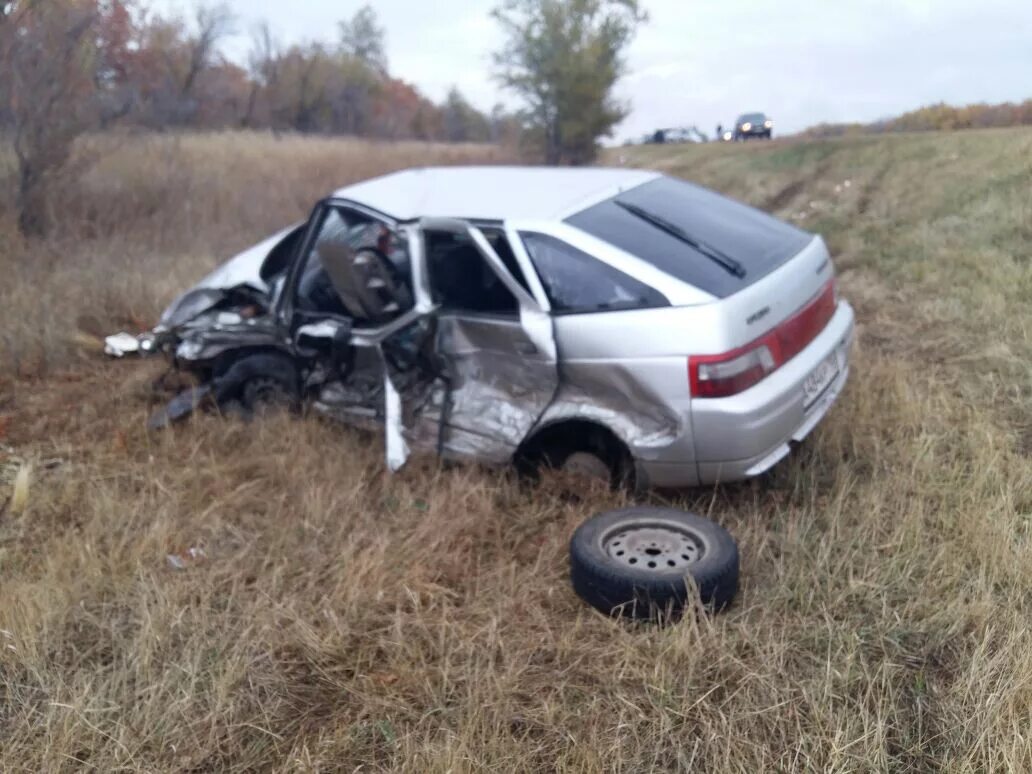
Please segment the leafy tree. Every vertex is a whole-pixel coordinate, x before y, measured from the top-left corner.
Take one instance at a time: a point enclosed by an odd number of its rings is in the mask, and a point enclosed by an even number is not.
[[[386,32],[380,24],[374,9],[368,4],[360,8],[351,19],[339,23],[340,41],[341,51],[380,73],[387,73],[386,40]]]
[[[490,134],[489,138],[491,142],[511,146],[519,145],[522,135],[522,123],[519,115],[508,110],[501,104],[496,104],[492,110],[488,118]]]
[[[533,139],[540,145],[548,164],[585,164],[595,157],[599,138],[610,135],[614,126],[626,116],[628,110],[614,99],[611,91],[624,69],[623,53],[638,27],[647,18],[637,0],[505,0],[492,13],[502,26],[506,37],[505,47],[495,56],[498,80],[522,99],[526,106],[525,121]]]
[[[140,25],[140,43],[132,79],[141,105],[140,118],[144,123],[158,127],[170,125],[196,125],[206,97],[205,87],[213,71],[225,67],[225,61],[218,52],[218,45],[223,38],[232,32],[234,18],[228,6],[224,3],[217,5],[201,4],[195,7],[193,23],[189,24],[180,16],[165,17],[155,16]]]
[[[5,122],[11,130],[18,171],[17,200],[20,230],[29,237],[45,234],[50,220],[47,192],[70,162],[76,138],[103,124],[113,106],[110,97],[123,84],[127,34],[118,27],[127,23],[129,0],[24,0],[4,4],[0,21],[0,104]]]
[[[483,116],[454,89],[442,106],[435,105],[413,86],[388,74],[383,30],[369,5],[341,24],[339,40],[326,44],[314,42],[281,48],[267,26],[258,29],[247,71],[231,63],[219,51],[221,39],[232,31],[233,17],[225,0],[194,0],[192,16],[148,14],[146,0],[0,0],[0,130],[9,138],[16,162],[16,192],[20,229],[28,235],[43,235],[53,220],[51,192],[88,158],[75,150],[78,137],[118,121],[157,128],[173,125],[206,128],[245,125],[302,131],[435,140],[478,141],[511,136],[512,116]]]
[[[444,139],[450,142],[483,142],[489,140],[491,127],[488,119],[468,102],[458,89],[453,86],[450,90],[441,108],[444,135]]]
[[[412,85],[400,79],[387,77],[378,89],[372,105],[372,132],[375,136],[393,139],[406,138],[430,139],[439,136],[441,132],[438,119],[440,112],[432,102],[423,95]]]

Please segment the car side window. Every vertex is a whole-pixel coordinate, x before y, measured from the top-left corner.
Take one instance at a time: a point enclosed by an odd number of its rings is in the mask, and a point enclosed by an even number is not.
[[[488,263],[468,234],[427,230],[425,234],[427,267],[432,298],[446,311],[457,311],[514,316],[519,314],[519,303]]]
[[[604,263],[578,248],[549,235],[532,232],[522,232],[521,237],[544,287],[554,314],[568,314],[661,307],[670,305],[668,299],[653,288]]]

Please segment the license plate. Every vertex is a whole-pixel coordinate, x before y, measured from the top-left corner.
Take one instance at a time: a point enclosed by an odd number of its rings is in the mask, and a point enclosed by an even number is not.
[[[804,408],[809,407],[824,391],[828,387],[838,374],[839,368],[837,354],[833,352],[820,363],[815,370],[808,375],[803,383],[804,401]]]

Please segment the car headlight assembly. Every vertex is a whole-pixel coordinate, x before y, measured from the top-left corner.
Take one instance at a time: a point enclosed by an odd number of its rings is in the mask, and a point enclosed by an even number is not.
[[[764,127],[769,129],[772,128],[773,122],[769,119],[764,122]]]
[[[749,122],[744,122],[741,127],[742,131],[747,131],[751,130],[752,126],[753,125]]]
[[[179,343],[176,349],[175,356],[177,360],[193,361],[199,359],[203,352],[204,348],[204,343],[196,338],[185,339]]]

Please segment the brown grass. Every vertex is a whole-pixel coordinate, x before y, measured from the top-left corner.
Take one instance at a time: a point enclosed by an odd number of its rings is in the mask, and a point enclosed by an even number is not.
[[[51,206],[55,234],[47,242],[26,244],[15,234],[13,207],[13,158],[6,157],[8,184],[0,188],[0,268],[10,279],[0,285],[0,363],[14,363],[14,369],[33,374],[50,362],[65,362],[72,348],[69,339],[78,326],[98,330],[148,325],[173,297],[227,257],[291,223],[305,218],[315,202],[343,185],[402,168],[428,164],[500,163],[514,160],[513,152],[494,146],[375,142],[235,132],[203,135],[138,135],[94,137],[80,146],[77,159],[52,197]],[[0,184],[4,181],[5,157],[0,150]]]
[[[206,417],[154,438],[141,430],[159,363],[105,362],[67,342],[82,314],[108,326],[132,315],[146,323],[172,294],[229,251],[304,213],[311,200],[344,180],[439,157],[435,148],[368,149],[351,144],[238,136],[140,139],[106,158],[77,184],[94,192],[97,213],[78,211],[68,232],[31,249],[4,231],[9,282],[0,290],[4,356],[0,390],[0,503],[24,463],[34,470],[23,511],[0,513],[0,768],[7,770],[385,770],[1016,771],[1032,769],[1032,652],[1027,643],[1032,604],[1032,335],[1028,300],[1032,297],[1032,131],[1007,131],[807,143],[635,149],[629,163],[660,167],[776,209],[827,235],[861,322],[851,385],[813,439],[761,482],[687,493],[674,502],[715,517],[739,538],[744,564],[741,595],[729,613],[661,628],[614,622],[580,604],[566,578],[566,540],[586,514],[622,502],[598,490],[572,502],[553,487],[528,492],[495,473],[421,463],[393,478],[385,474],[378,442],[318,420],[275,417],[249,425]],[[183,555],[185,569],[173,569],[166,555]]]

